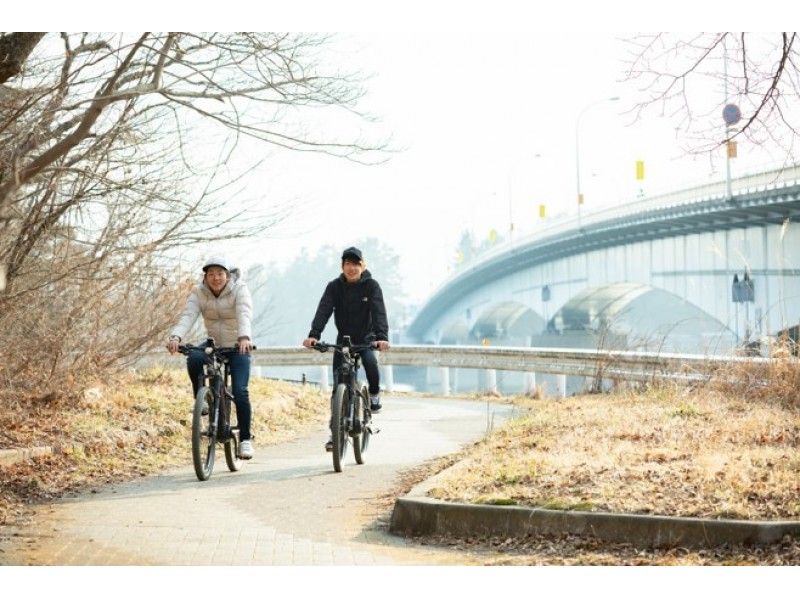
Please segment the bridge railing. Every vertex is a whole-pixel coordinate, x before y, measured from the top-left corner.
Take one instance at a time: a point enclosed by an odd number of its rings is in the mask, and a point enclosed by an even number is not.
[[[507,241],[481,254],[473,261],[455,273],[435,290],[434,294],[449,284],[453,279],[479,267],[499,255],[508,252],[512,247],[524,245],[533,240],[540,241],[601,223],[661,209],[701,202],[725,196],[727,183],[723,180],[695,186],[623,203],[586,212],[581,216],[568,216],[536,231],[522,236],[513,241]],[[736,195],[800,184],[800,163],[781,168],[762,171],[731,179],[732,194]]]
[[[768,364],[771,360],[761,357],[730,357],[644,352],[597,350],[586,349],[499,347],[412,345],[400,345],[379,354],[379,363],[383,366],[402,366],[513,371],[634,381],[668,380],[683,381],[697,381],[706,380],[720,369],[740,364]],[[272,366],[330,365],[330,355],[293,347],[270,347],[257,350],[254,355],[254,365],[267,367]]]
[[[738,365],[750,366],[771,364],[770,357],[724,357],[686,354],[541,347],[501,347],[426,345],[398,345],[378,354],[379,363],[384,370],[384,384],[390,391],[393,383],[392,366],[404,366],[441,369],[444,381],[440,388],[445,395],[449,392],[449,368],[479,369],[493,374],[498,370],[557,375],[561,380],[558,386],[561,394],[565,391],[564,379],[568,376],[586,377],[598,380],[650,381],[667,380],[687,382],[708,380],[716,373]],[[253,365],[260,367],[316,366],[320,368],[320,386],[327,389],[332,354],[313,351],[300,347],[277,346],[260,348],[253,353]],[[150,354],[139,361],[139,365],[178,363],[164,353]],[[790,363],[800,370],[800,360],[793,358]]]

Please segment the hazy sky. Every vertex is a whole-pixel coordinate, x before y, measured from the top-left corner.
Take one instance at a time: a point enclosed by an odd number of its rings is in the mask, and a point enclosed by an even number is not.
[[[332,47],[347,65],[371,74],[363,107],[380,118],[378,124],[363,127],[365,132],[392,134],[392,144],[402,149],[385,164],[367,167],[328,157],[272,152],[250,188],[274,199],[295,199],[301,208],[268,239],[226,247],[240,262],[289,259],[302,247],[331,243],[345,247],[362,235],[380,236],[401,255],[401,269],[410,297],[421,301],[449,274],[461,230],[469,228],[481,239],[493,228],[504,235],[512,218],[517,237],[544,225],[538,218],[538,204],[546,204],[549,217],[576,213],[576,118],[591,103],[617,96],[619,100],[598,103],[583,113],[580,126],[581,187],[586,198],[585,211],[630,200],[641,192],[647,195],[723,177],[724,162],[706,157],[686,157],[675,131],[676,122],[655,114],[637,123],[626,112],[634,101],[635,89],[621,84],[626,47],[621,40],[631,33],[534,33],[416,33],[340,34]],[[734,172],[765,157],[749,154],[744,146]],[[635,160],[645,160],[645,181],[635,180]],[[713,90],[708,90],[710,101],[722,101]]]
[[[493,229],[505,235],[513,219],[516,238],[544,226],[537,216],[539,203],[546,204],[550,219],[576,212],[575,131],[577,115],[591,103],[618,95],[618,102],[600,102],[582,115],[580,130],[581,180],[586,212],[602,207],[724,176],[724,163],[717,158],[714,172],[709,157],[686,158],[673,121],[653,113],[635,124],[627,112],[637,95],[634,87],[623,85],[625,48],[621,40],[638,30],[688,29],[686,12],[677,6],[650,6],[637,2],[612,2],[594,6],[561,1],[544,15],[515,3],[454,2],[385,4],[379,12],[370,2],[302,3],[288,7],[230,3],[194,3],[191,14],[175,6],[143,0],[120,22],[96,1],[96,10],[78,14],[62,2],[20,19],[20,26],[47,31],[66,26],[110,31],[152,26],[155,19],[165,28],[206,29],[377,30],[381,33],[339,33],[330,47],[330,60],[370,76],[361,108],[380,119],[362,125],[363,134],[377,138],[389,136],[396,151],[384,165],[364,166],[325,156],[255,148],[239,154],[232,170],[262,156],[266,161],[242,193],[265,203],[293,202],[296,206],[291,218],[264,238],[210,247],[209,252],[224,252],[243,266],[258,262],[288,262],[301,248],[332,244],[344,247],[365,236],[377,236],[397,250],[408,296],[420,302],[451,273],[459,234],[468,228],[481,240]],[[737,1],[693,6],[690,23],[698,29],[740,29],[743,23],[727,23],[719,17],[746,19],[752,28],[775,29],[763,20],[772,13],[763,2],[759,12],[746,10],[753,5]],[[733,173],[766,159],[742,146]],[[323,131],[340,131],[340,113],[329,111],[315,124]],[[643,183],[634,178],[636,160],[645,160],[646,177]],[[720,90],[702,90],[712,103],[722,101]]]

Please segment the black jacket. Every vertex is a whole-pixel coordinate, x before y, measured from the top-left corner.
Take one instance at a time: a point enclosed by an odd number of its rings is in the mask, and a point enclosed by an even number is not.
[[[388,340],[388,325],[386,311],[380,286],[367,269],[363,271],[360,281],[348,284],[343,274],[328,283],[319,304],[308,336],[319,340],[332,312],[337,330],[337,343],[341,343],[343,336],[350,335],[352,344],[364,344],[368,336],[374,335],[375,340]]]

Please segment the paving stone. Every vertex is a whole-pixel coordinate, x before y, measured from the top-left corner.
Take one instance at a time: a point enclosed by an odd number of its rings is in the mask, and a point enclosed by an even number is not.
[[[330,455],[320,450],[326,430],[277,446],[257,446],[257,456],[236,473],[228,473],[221,461],[209,482],[199,482],[194,478],[188,445],[186,465],[176,470],[112,486],[96,494],[86,493],[37,508],[32,525],[23,532],[36,541],[27,547],[12,527],[0,528],[0,564],[150,564],[209,565],[256,564],[285,565],[465,563],[463,555],[408,546],[405,542],[373,528],[376,517],[387,515],[378,511],[371,500],[391,490],[401,470],[443,454],[450,453],[479,438],[486,429],[486,404],[478,402],[388,397],[379,417],[381,433],[371,441],[364,466],[356,465],[349,451],[342,474],[333,473]]]

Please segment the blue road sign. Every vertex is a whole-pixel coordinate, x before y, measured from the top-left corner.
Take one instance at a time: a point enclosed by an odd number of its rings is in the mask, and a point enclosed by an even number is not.
[[[727,125],[734,125],[738,123],[741,118],[741,112],[738,106],[734,104],[727,104],[723,109],[722,115],[724,120]]]

